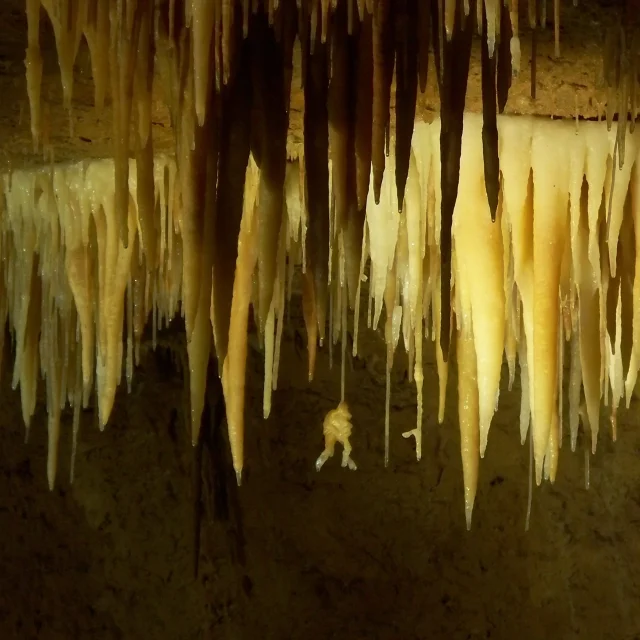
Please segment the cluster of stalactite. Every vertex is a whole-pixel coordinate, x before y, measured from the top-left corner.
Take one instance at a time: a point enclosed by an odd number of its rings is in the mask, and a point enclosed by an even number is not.
[[[519,365],[522,400],[519,435],[530,440],[537,481],[555,478],[564,429],[575,449],[581,420],[588,450],[596,450],[602,402],[609,406],[614,438],[619,404],[632,398],[640,362],[640,222],[640,144],[637,131],[627,133],[627,153],[622,168],[614,160],[618,136],[602,122],[569,122],[498,116],[502,170],[494,222],[484,182],[483,117],[467,113],[463,122],[460,179],[465,186],[455,204],[452,231],[452,325],[458,373],[459,418],[468,522],[474,502],[480,456],[484,454],[498,398],[503,358],[507,360],[511,387]],[[107,160],[12,173],[3,177],[4,206],[0,220],[0,320],[9,324],[15,349],[13,385],[20,386],[24,422],[28,428],[35,410],[38,372],[46,383],[49,443],[48,481],[55,480],[61,411],[68,402],[73,408],[73,452],[78,435],[80,410],[95,392],[101,427],[106,425],[122,375],[130,386],[147,322],[153,339],[179,313],[186,315],[188,235],[179,173],[173,158],[155,157],[152,175],[154,220],[146,229],[135,160],[129,162],[127,246],[122,242],[115,209],[115,162]],[[398,208],[395,152],[389,154],[378,203],[369,192],[364,217],[357,226],[337,228],[335,206],[329,220],[327,344],[342,344],[342,400],[345,394],[347,327],[352,322],[353,353],[357,355],[360,320],[375,329],[382,321],[387,351],[385,417],[385,461],[389,460],[391,369],[398,344],[403,343],[417,396],[416,427],[403,435],[415,438],[417,459],[422,453],[424,346],[433,344],[439,382],[438,421],[444,420],[449,367],[442,346],[440,211],[442,202],[440,151],[441,121],[415,125],[402,211]],[[270,413],[272,392],[277,386],[283,328],[296,277],[301,277],[310,380],[313,376],[320,331],[314,273],[307,258],[319,246],[310,232],[305,156],[286,164],[269,304],[263,326],[260,319],[261,280],[267,272],[259,260],[267,237],[259,217],[263,173],[251,153],[242,183],[239,233],[229,244],[236,260],[229,273],[231,318],[226,325],[229,368],[221,370],[226,405],[243,400],[248,318],[252,310],[264,353],[264,416]],[[208,279],[188,347],[191,411],[199,420],[207,379],[207,367],[212,345],[218,345],[220,290]],[[230,434],[233,453],[243,452],[242,422]],[[361,307],[361,292],[369,294],[366,309]]]
[[[520,69],[519,8],[514,0],[28,0],[27,82],[34,144],[41,144],[41,84],[40,19],[46,13],[54,30],[66,107],[72,104],[74,63],[83,37],[90,52],[97,109],[110,102],[114,161],[33,178],[26,174],[4,180],[12,237],[33,244],[25,254],[7,240],[2,249],[19,254],[32,289],[38,272],[45,283],[52,255],[63,261],[68,293],[58,295],[55,282],[31,295],[32,303],[15,293],[17,277],[10,270],[5,281],[17,297],[9,312],[22,355],[13,381],[22,385],[25,422],[32,416],[35,394],[25,379],[37,370],[39,338],[41,371],[51,388],[52,407],[64,405],[65,388],[85,402],[96,380],[102,426],[108,419],[123,363],[122,329],[126,313],[132,337],[151,311],[155,322],[182,312],[186,325],[192,438],[198,439],[210,358],[216,357],[223,388],[234,468],[240,481],[243,465],[244,389],[249,315],[252,309],[265,354],[265,416],[276,381],[284,311],[294,267],[300,266],[311,379],[318,345],[341,341],[345,351],[348,309],[360,316],[360,284],[370,261],[371,325],[376,326],[384,306],[389,368],[402,329],[418,391],[417,452],[420,457],[422,414],[422,337],[432,315],[443,403],[450,343],[457,334],[462,383],[476,377],[486,386],[477,391],[481,450],[495,406],[503,341],[493,336],[501,348],[485,360],[476,343],[477,361],[472,368],[464,310],[476,307],[465,298],[460,254],[476,254],[482,243],[455,231],[456,210],[472,208],[458,188],[464,172],[465,99],[474,34],[480,34],[483,114],[471,127],[479,132],[480,152],[473,142],[467,178],[481,181],[481,189],[468,189],[479,201],[476,224],[492,243],[500,240],[507,178],[502,133],[518,125],[499,125],[514,74]],[[607,114],[610,126],[616,99],[619,113],[636,113],[638,46],[630,24],[621,22],[605,48],[605,79],[610,95]],[[556,393],[536,380],[541,409],[534,415],[534,448],[538,481],[546,460],[553,478],[552,416]],[[287,167],[287,139],[295,52],[300,51],[304,100],[303,142],[295,165]],[[175,142],[175,161],[154,158],[151,123],[153,89],[160,86],[169,107]],[[612,183],[598,191],[613,200],[618,186],[609,158],[623,175],[636,161],[625,161],[626,118],[619,118],[613,149],[603,147],[598,166]],[[429,72],[435,73],[441,107],[441,119],[425,133],[414,126],[418,91],[426,89]],[[532,79],[535,83],[535,33],[546,22],[546,1],[530,0],[528,14],[534,40]],[[61,343],[79,363],[68,369],[83,383],[58,387]],[[537,223],[528,230],[556,243],[566,229],[561,222]],[[508,269],[509,260],[494,253],[477,262],[476,271]],[[519,146],[535,179],[535,136]],[[46,211],[57,221],[49,237],[32,211]],[[518,315],[500,283],[495,306]],[[560,4],[554,0],[554,22],[559,49]],[[558,335],[557,314],[542,321]],[[557,339],[547,354],[549,367],[558,351]],[[557,299],[558,283],[551,278],[548,293]],[[71,343],[74,330],[81,336],[81,350]],[[38,339],[30,326],[47,326]],[[532,336],[526,354],[534,352]],[[50,483],[56,470],[50,461]]]
[[[625,154],[625,136],[628,122],[633,133],[638,115],[640,84],[640,3],[635,0],[628,0],[624,11],[620,12],[607,31],[603,49],[603,82],[606,94],[606,119],[608,128],[612,129],[614,114],[618,117],[616,126],[617,131],[614,161],[623,166]]]
[[[72,105],[74,63],[82,37],[89,47],[98,108],[110,97],[112,111],[115,183],[114,217],[123,248],[128,246],[129,155],[135,154],[142,246],[153,230],[154,218],[151,100],[154,79],[159,78],[165,90],[175,135],[184,251],[184,311],[192,372],[205,371],[211,345],[201,345],[206,308],[213,307],[213,344],[225,385],[230,430],[242,430],[242,376],[245,349],[229,350],[229,343],[246,330],[248,290],[252,259],[259,264],[258,325],[264,334],[273,298],[284,184],[294,42],[300,42],[305,103],[304,125],[305,199],[310,234],[314,239],[305,255],[307,311],[316,316],[320,342],[324,338],[330,282],[330,235],[349,228],[351,241],[358,245],[370,183],[378,203],[390,138],[395,140],[397,200],[401,210],[407,177],[418,87],[425,89],[431,49],[434,53],[444,113],[442,134],[443,190],[442,258],[445,271],[450,271],[451,219],[457,191],[461,133],[473,21],[478,15],[486,35],[483,39],[483,92],[486,97],[487,188],[495,215],[498,178],[496,111],[496,66],[499,102],[503,107],[511,72],[510,10],[495,0],[474,7],[473,3],[372,0],[189,1],[113,0],[27,0],[28,42],[26,61],[33,141],[39,144],[42,59],[39,48],[39,24],[43,6],[55,32],[65,105]],[[256,255],[244,257],[229,240],[240,234],[245,170],[251,153],[261,173],[256,217],[260,239]],[[192,394],[192,432],[196,439],[204,392],[200,387]],[[391,136],[391,94],[394,76],[396,97],[395,133]],[[450,302],[449,287],[443,289],[443,316],[448,327]],[[144,259],[153,266],[159,258],[151,247]],[[234,451],[237,473],[242,469],[242,451]],[[442,332],[445,357],[448,352],[449,330]]]

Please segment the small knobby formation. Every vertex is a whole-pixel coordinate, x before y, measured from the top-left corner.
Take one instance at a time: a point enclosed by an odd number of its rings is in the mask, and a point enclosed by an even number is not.
[[[349,440],[352,432],[353,426],[351,422],[351,414],[346,401],[341,401],[336,409],[330,410],[327,414],[323,422],[323,432],[325,444],[325,448],[315,463],[316,470],[320,471],[326,461],[334,455],[336,443],[343,445],[343,450],[341,466],[353,470],[357,469],[356,464],[351,457],[351,452],[352,448]]]

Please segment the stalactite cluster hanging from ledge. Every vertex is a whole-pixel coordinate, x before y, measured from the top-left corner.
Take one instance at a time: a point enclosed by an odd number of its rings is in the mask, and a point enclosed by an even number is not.
[[[284,313],[296,264],[301,270],[311,379],[318,344],[341,342],[344,354],[348,309],[354,310],[356,350],[361,281],[370,262],[370,325],[377,326],[384,307],[388,374],[401,333],[419,394],[415,445],[421,458],[423,334],[436,339],[442,421],[451,337],[457,342],[468,517],[473,503],[478,451],[484,451],[497,397],[503,348],[513,372],[518,351],[529,400],[522,421],[532,414],[536,475],[554,477],[561,422],[557,415],[562,336],[577,336],[575,292],[588,285],[578,231],[587,223],[590,263],[599,280],[580,301],[600,314],[597,400],[593,367],[582,362],[585,397],[594,435],[597,431],[594,405],[606,391],[605,362],[610,363],[615,408],[620,400],[619,345],[607,356],[605,335],[617,346],[624,332],[607,323],[608,281],[616,276],[617,238],[610,235],[608,271],[594,257],[603,237],[598,216],[621,213],[635,160],[635,138],[625,146],[626,120],[621,117],[613,149],[605,126],[589,125],[575,139],[591,141],[565,160],[571,171],[562,187],[552,186],[542,161],[549,135],[569,136],[567,126],[497,118],[504,109],[513,75],[520,67],[519,18],[516,0],[163,0],[27,0],[28,46],[25,59],[34,145],[41,143],[40,90],[42,70],[38,31],[44,8],[55,33],[65,104],[72,105],[74,63],[82,37],[89,45],[97,108],[111,102],[113,162],[9,176],[5,181],[7,252],[28,264],[6,268],[5,285],[15,289],[17,278],[28,278],[29,297],[8,304],[18,354],[14,383],[20,382],[26,423],[33,412],[35,376],[39,362],[51,405],[49,482],[53,483],[60,406],[67,397],[76,406],[92,392],[94,364],[102,426],[108,420],[123,361],[122,326],[128,323],[127,374],[131,375],[136,332],[151,312],[154,322],[183,313],[187,332],[192,439],[197,442],[210,356],[216,356],[223,385],[233,461],[239,483],[243,469],[244,395],[248,317],[252,309],[265,350],[264,414],[269,416],[271,391],[276,385]],[[607,45],[604,69],[611,96],[636,112],[638,45],[627,24]],[[304,142],[296,164],[286,165],[294,47],[300,45],[304,102]],[[175,162],[154,158],[151,130],[152,89],[159,81],[169,107],[175,141]],[[481,33],[482,119],[463,116],[473,38]],[[418,89],[425,90],[430,65],[436,71],[442,118],[431,126],[414,125]],[[571,308],[572,330],[559,322],[558,291]],[[531,0],[529,17],[537,29],[546,2]],[[543,275],[538,237],[555,250]],[[582,175],[589,179],[587,217],[580,207]],[[50,283],[48,263],[60,259],[59,284]],[[554,0],[556,38],[559,46],[559,2]],[[602,195],[610,200],[605,215],[599,211]],[[27,242],[28,252],[16,252],[17,242]],[[612,286],[623,300],[623,280]],[[82,349],[67,339],[77,331]],[[634,225],[632,213],[615,219]],[[572,207],[569,243],[567,204]],[[589,156],[597,139],[601,154]],[[390,108],[395,87],[395,118]]]
[[[454,208],[452,235],[453,313],[458,374],[460,430],[469,522],[474,499],[479,457],[484,454],[498,397],[502,360],[506,356],[511,386],[519,365],[522,395],[520,434],[523,443],[531,430],[536,479],[555,478],[563,431],[570,433],[572,449],[576,444],[580,419],[595,451],[601,402],[610,407],[614,438],[618,408],[624,396],[628,405],[635,387],[640,359],[640,294],[638,290],[640,161],[638,131],[627,133],[627,155],[621,170],[612,162],[618,135],[602,122],[579,123],[510,116],[499,117],[501,184],[494,223],[484,185],[482,116],[465,115],[459,180],[464,184]],[[186,290],[184,212],[175,160],[156,156],[152,178],[155,219],[151,234],[145,238],[136,163],[130,160],[128,247],[121,242],[114,212],[114,161],[96,161],[33,171],[17,171],[3,178],[4,209],[0,218],[0,249],[3,259],[0,317],[9,322],[15,346],[14,386],[20,385],[24,421],[28,427],[34,412],[38,370],[45,381],[49,421],[49,482],[55,479],[61,410],[67,402],[74,408],[74,442],[78,435],[79,411],[95,390],[101,426],[106,425],[123,372],[129,385],[139,356],[141,336],[150,315],[153,335],[183,309]],[[415,125],[402,212],[398,209],[394,151],[389,153],[378,204],[370,191],[358,243],[350,240],[347,226],[333,234],[335,210],[331,222],[328,342],[341,342],[344,363],[347,322],[353,313],[353,350],[357,354],[360,316],[374,329],[383,321],[387,348],[386,453],[388,459],[390,373],[395,350],[402,341],[417,394],[417,427],[403,435],[415,438],[418,460],[422,444],[423,346],[434,345],[439,381],[439,421],[444,419],[448,366],[441,348],[439,213],[441,205],[439,146],[441,123]],[[316,239],[306,232],[310,224],[305,192],[305,161],[287,162],[276,250],[273,291],[262,335],[265,361],[263,414],[269,416],[272,391],[277,385],[283,323],[295,273],[301,272]],[[260,244],[259,210],[261,171],[251,154],[242,184],[240,232],[233,245],[239,253],[232,283],[228,357],[245,364],[247,319],[251,308],[259,328]],[[308,269],[302,276],[310,378],[313,374],[318,327]],[[203,342],[196,325],[189,350],[191,403],[205,384],[191,364]],[[204,341],[215,326],[216,286],[205,293]],[[368,282],[368,308],[361,313],[360,283]],[[240,376],[224,392],[242,394],[245,376]],[[243,432],[230,432],[235,452],[242,451]],[[233,324],[241,313],[240,330]]]

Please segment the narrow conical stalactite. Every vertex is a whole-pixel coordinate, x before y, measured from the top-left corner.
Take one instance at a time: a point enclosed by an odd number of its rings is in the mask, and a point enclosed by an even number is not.
[[[355,82],[350,69],[351,55],[349,48],[349,41],[346,3],[342,2],[337,8],[333,17],[330,47],[331,70],[328,95],[329,146],[332,167],[331,180],[335,211],[334,222],[334,238],[348,218],[348,158],[354,155],[349,143],[351,126],[350,107],[350,96],[349,87]]]
[[[389,123],[390,91],[392,79],[394,50],[393,43],[393,17],[395,13],[395,4],[389,0],[378,0],[373,6],[373,34],[372,38],[373,54],[373,106],[372,129],[372,166],[373,190],[376,203],[380,201],[380,192],[385,166],[385,149],[386,139]]]
[[[310,246],[307,252],[308,261],[307,268],[313,276],[313,290],[320,343],[324,340],[327,312],[328,290],[329,223],[328,118],[327,100],[329,79],[328,74],[327,45],[320,42],[319,31],[315,35],[309,32],[302,47],[306,68],[304,80],[304,95],[305,101],[304,124],[305,190],[304,200],[308,211],[309,234],[316,239]]]
[[[157,256],[155,213],[154,155],[152,125],[153,58],[155,54],[153,43],[153,12],[147,12],[142,18],[140,33],[140,50],[137,58],[136,81],[134,92],[136,107],[136,139],[135,143],[137,195],[138,213],[142,247],[150,265],[156,266]]]
[[[27,87],[30,109],[30,122],[34,151],[37,151],[40,144],[41,130],[41,91],[43,62],[40,47],[40,15],[41,11],[40,0],[26,0],[26,11],[28,20],[27,47],[25,60]]]
[[[506,107],[509,91],[511,87],[513,75],[515,69],[512,63],[513,54],[512,49],[512,41],[513,33],[510,15],[506,7],[500,8],[500,35],[499,46],[497,50],[497,91],[498,113],[503,113]],[[511,0],[515,2],[518,0]]]
[[[144,15],[154,11],[154,5],[148,1],[137,3],[133,0],[128,0],[110,8],[111,35],[109,63],[111,76],[111,89],[113,116],[113,128],[115,167],[115,208],[121,239],[126,246],[128,235],[128,197],[130,126],[133,89],[139,36],[143,21],[155,18]]]
[[[483,34],[481,38],[482,94],[483,125],[482,130],[485,187],[488,199],[490,212],[492,221],[495,221],[498,199],[500,172],[498,152],[498,131],[497,127],[496,82],[497,50],[490,55],[487,32],[487,16],[486,10],[482,12],[483,20]]]
[[[197,445],[202,414],[205,402],[210,356],[212,352],[212,334],[210,320],[211,296],[213,277],[213,257],[217,216],[216,203],[216,178],[218,173],[219,149],[219,131],[216,117],[217,95],[211,88],[206,102],[207,116],[203,127],[198,127],[196,135],[200,137],[205,150],[203,156],[201,172],[199,179],[204,183],[201,202],[203,213],[202,238],[202,249],[199,256],[199,270],[201,277],[197,310],[191,339],[187,344],[187,350],[190,380],[190,411],[192,444]]]
[[[85,6],[86,12],[83,28],[83,33],[87,42],[90,53],[91,61],[92,77],[94,85],[94,100],[96,108],[101,111],[104,106],[109,84],[109,43],[110,39],[109,18],[109,3],[96,0],[88,0]]]
[[[259,289],[258,294],[258,316],[261,334],[264,333],[266,320],[272,298],[275,275],[278,238],[282,220],[286,156],[289,96],[285,96],[284,89],[286,85],[284,73],[285,64],[282,39],[278,42],[274,31],[268,24],[269,16],[259,10],[251,19],[249,40],[251,47],[252,75],[255,134],[259,141],[259,154],[255,154],[260,172],[260,183],[257,209],[256,213],[259,239],[258,248]],[[279,10],[284,9],[284,3]],[[288,9],[294,8],[289,4]]]
[[[540,0],[529,0],[528,7],[529,22],[531,30],[531,63],[530,86],[530,93],[531,99],[536,100],[537,73],[537,58],[538,36],[539,17],[540,11],[539,4]]]
[[[419,37],[425,35],[418,32],[419,25],[418,4],[419,0],[403,0],[397,4],[395,12],[396,86],[396,180],[398,204],[401,211],[403,207],[405,187],[409,170],[412,137],[416,112],[416,106],[418,83],[419,49]]]
[[[278,38],[282,51],[283,73],[283,99],[288,117],[290,106],[292,81],[294,70],[294,49],[298,33],[298,28],[299,20],[296,0],[279,0],[281,6],[280,9],[281,14],[279,23]]]
[[[238,249],[237,244],[228,238],[238,238],[243,208],[245,175],[250,153],[252,95],[250,43],[245,39],[239,45],[235,61],[235,72],[229,83],[223,88],[220,99],[220,129],[217,201],[217,212],[215,232],[215,249],[213,259],[213,288],[211,308],[211,319],[218,362],[223,363],[229,348],[229,326],[234,282],[230,276],[234,271]]]
[[[463,124],[463,115],[469,69],[473,29],[473,10],[465,18],[462,3],[458,0],[456,7],[456,23],[451,40],[446,40],[443,44],[443,73],[441,99],[441,129],[440,138],[442,207],[441,212],[440,244],[441,256],[441,328],[440,341],[444,358],[448,359],[450,337],[451,309],[450,295],[451,275],[451,229],[454,209],[458,193]]]
[[[436,78],[440,100],[442,100],[443,82],[443,50],[444,34],[441,16],[442,3],[438,0],[429,0],[430,17],[432,48],[434,59],[434,65],[436,74]]]
[[[358,77],[362,38],[368,37],[362,33],[365,25],[354,22],[349,33],[349,17],[347,13],[347,36],[344,43],[344,55],[347,80],[343,95],[344,113],[343,120],[346,156],[344,166],[344,184],[345,193],[343,199],[345,208],[344,217],[339,214],[336,187],[332,188],[336,195],[335,214],[335,232],[342,235],[342,246],[338,237],[338,251],[341,245],[344,256],[344,284],[346,288],[346,299],[343,299],[343,316],[346,317],[346,303],[353,310],[356,305],[362,253],[363,230],[365,218],[365,207],[358,206],[358,169],[357,146],[359,119],[362,115],[358,109],[359,81]],[[370,48],[366,53],[371,64]],[[335,166],[332,162],[332,167],[335,176]],[[331,108],[328,114],[331,122]],[[336,19],[340,18],[337,10]],[[340,268],[337,275],[340,279]],[[342,326],[343,333],[347,328]]]
[[[427,87],[429,67],[429,57],[431,41],[431,0],[427,0],[416,3],[418,12],[417,17],[418,41],[418,66],[419,86],[421,93],[425,92]]]
[[[357,200],[359,210],[365,208],[370,181],[372,156],[373,100],[373,59],[372,55],[373,19],[370,13],[366,10],[359,29],[357,51],[356,94],[355,151]]]

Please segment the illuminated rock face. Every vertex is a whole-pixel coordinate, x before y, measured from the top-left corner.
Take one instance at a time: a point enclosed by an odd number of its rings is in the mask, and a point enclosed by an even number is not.
[[[457,344],[459,408],[467,515],[470,523],[479,459],[487,447],[492,416],[497,407],[503,353],[513,382],[519,362],[523,392],[520,434],[524,443],[530,425],[537,480],[554,479],[564,425],[569,425],[574,446],[580,419],[596,447],[601,402],[610,407],[615,436],[615,415],[623,397],[633,394],[638,368],[640,296],[636,276],[640,174],[638,132],[627,132],[625,162],[618,164],[616,131],[608,132],[605,123],[553,121],[523,117],[499,117],[501,184],[496,220],[492,223],[483,175],[482,117],[469,114],[464,118],[459,191],[453,218],[452,296],[453,335]],[[153,197],[149,207],[140,207],[135,161],[130,161],[128,200],[128,237],[125,245],[114,209],[116,187],[112,160],[9,173],[3,177],[4,207],[0,225],[3,258],[1,310],[15,338],[14,386],[20,385],[24,422],[28,425],[34,412],[38,373],[45,380],[49,421],[49,483],[54,483],[61,409],[68,403],[75,408],[75,436],[79,409],[96,389],[101,425],[106,425],[123,370],[130,384],[143,331],[149,321],[154,331],[184,311],[188,277],[183,208],[175,160],[158,155],[152,167]],[[440,421],[443,417],[448,365],[441,352],[439,212],[440,202],[439,121],[415,125],[403,209],[398,208],[391,151],[377,205],[370,191],[365,218],[353,243],[352,230],[330,218],[327,333],[331,344],[343,340],[343,359],[347,326],[353,324],[355,354],[362,282],[368,278],[367,324],[375,328],[383,321],[390,373],[393,353],[402,341],[418,393],[418,417],[415,431],[418,459],[421,453],[423,345],[434,343],[440,381]],[[282,211],[273,257],[274,271],[258,259],[264,238],[258,232],[261,171],[251,155],[246,172],[234,272],[207,280],[205,271],[198,271],[199,301],[188,349],[192,425],[196,436],[204,399],[208,354],[219,355],[216,327],[219,282],[231,282],[226,356],[219,361],[228,413],[229,433],[236,470],[241,472],[243,455],[244,378],[249,310],[258,313],[260,289],[253,284],[269,273],[274,278],[265,324],[257,322],[265,352],[264,414],[269,415],[272,390],[276,388],[283,321],[294,278],[302,277],[311,374],[318,335],[317,292],[308,282],[305,255],[315,250],[303,189],[306,164],[303,157],[287,165]],[[567,423],[561,410],[566,387],[571,411]],[[571,363],[570,380],[563,380],[565,356]],[[389,430],[388,386],[386,426]]]

